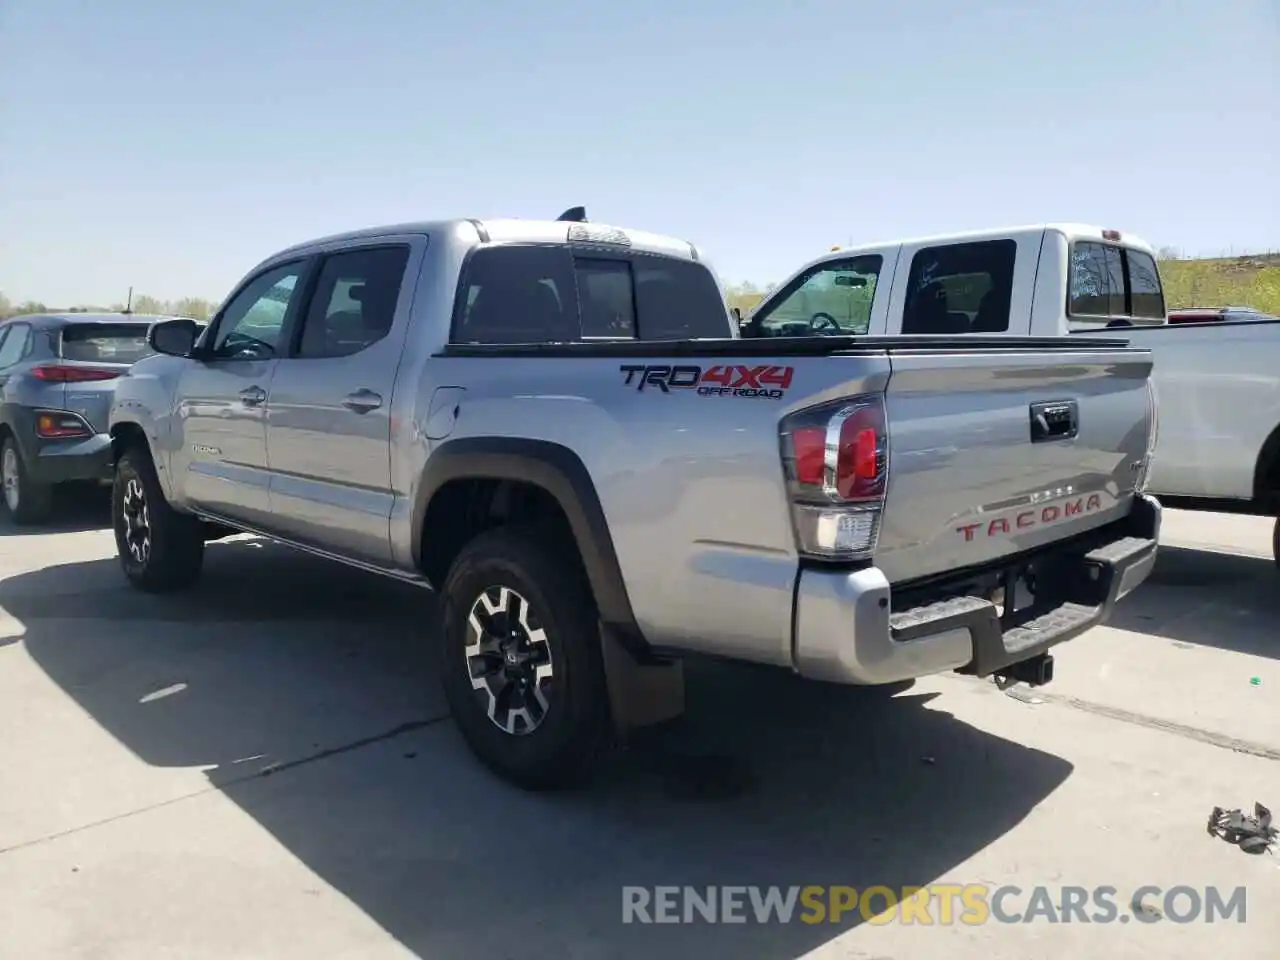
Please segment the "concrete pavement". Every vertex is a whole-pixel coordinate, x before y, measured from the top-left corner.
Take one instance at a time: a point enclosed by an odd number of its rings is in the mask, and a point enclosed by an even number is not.
[[[554,796],[522,795],[493,780],[470,757],[447,718],[427,657],[432,602],[414,590],[252,541],[213,545],[200,588],[184,599],[143,597],[124,589],[99,509],[91,504],[58,533],[0,532],[0,959],[96,958],[685,957],[732,955],[758,960],[800,957],[1113,958],[1274,957],[1280,937],[1280,856],[1248,857],[1204,832],[1211,806],[1280,805],[1279,573],[1269,558],[1270,526],[1256,519],[1168,513],[1166,547],[1153,581],[1124,603],[1115,622],[1061,649],[1056,682],[1029,702],[951,675],[923,681],[893,695],[800,682],[780,672],[717,664],[691,664],[688,717],[645,738],[589,790]],[[942,882],[1117,888],[1119,901],[1139,885],[1248,888],[1248,922],[876,924],[852,915],[837,924],[623,925],[623,885],[926,885]]]

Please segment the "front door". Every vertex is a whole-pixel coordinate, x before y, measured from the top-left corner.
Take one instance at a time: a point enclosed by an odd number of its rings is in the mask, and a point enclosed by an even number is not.
[[[314,292],[285,357],[278,361],[269,402],[267,445],[272,471],[271,486],[272,530],[280,536],[380,565],[392,565],[389,528],[393,497],[390,464],[390,414],[395,376],[406,338],[413,291],[403,278],[416,276],[426,238],[408,237],[391,242],[387,239],[329,254],[320,262]]]
[[[177,410],[181,441],[172,452],[171,469],[181,499],[193,507],[256,527],[269,523],[270,505],[266,434],[266,404],[278,361],[285,321],[301,296],[306,260],[273,267],[248,281],[214,320],[205,341],[210,351],[185,369],[179,384]]]

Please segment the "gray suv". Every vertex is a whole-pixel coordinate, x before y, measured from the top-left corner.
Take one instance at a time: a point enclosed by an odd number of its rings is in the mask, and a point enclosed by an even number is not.
[[[107,423],[115,383],[133,362],[152,353],[146,342],[147,329],[158,317],[127,314],[69,313],[19,316],[0,324],[0,472],[5,506],[15,523],[32,524],[48,520],[54,485],[76,481],[109,481],[113,473]]]

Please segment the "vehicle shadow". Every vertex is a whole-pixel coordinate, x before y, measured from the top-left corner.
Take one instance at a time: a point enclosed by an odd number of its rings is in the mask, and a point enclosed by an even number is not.
[[[96,485],[68,484],[54,487],[52,511],[48,522],[37,525],[24,526],[13,523],[7,511],[0,506],[0,537],[49,533],[65,533],[104,529],[111,527],[110,496],[107,488]]]
[[[1153,572],[1143,586],[1117,606],[1108,626],[1160,636],[1181,643],[1214,647],[1258,656],[1280,657],[1280,642],[1273,628],[1280,614],[1280,572],[1272,559],[1161,544]]]
[[[474,761],[447,718],[431,667],[432,598],[425,592],[259,543],[211,544],[206,577],[184,597],[144,597],[125,588],[112,559],[52,567],[0,581],[0,605],[24,624],[26,652],[97,722],[146,763],[164,767],[211,766],[205,775],[290,852],[419,956],[625,957],[732,955],[755,960],[799,957],[865,919],[854,912],[833,923],[624,925],[623,886],[780,885],[919,886],[951,875],[951,871],[1011,829],[1071,774],[1069,762],[973,728],[908,689],[894,695],[801,681],[782,671],[705,662],[688,664],[688,715],[644,735],[588,788],[557,794],[525,794],[498,782]]]

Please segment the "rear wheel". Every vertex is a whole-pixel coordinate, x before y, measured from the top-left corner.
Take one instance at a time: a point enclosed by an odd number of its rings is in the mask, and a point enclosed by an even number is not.
[[[113,529],[123,570],[132,585],[143,591],[158,593],[178,590],[194,584],[203,568],[204,534],[199,519],[174,510],[165,498],[148,451],[138,444],[125,450],[117,463],[112,494]]]
[[[552,789],[581,781],[612,742],[612,728],[596,612],[586,583],[577,568],[533,528],[504,528],[483,533],[464,548],[451,567],[443,588],[441,666],[443,686],[454,718],[467,743],[485,765],[505,779],[527,790]]]
[[[0,481],[3,485],[3,494],[5,505],[13,521],[18,524],[39,524],[48,520],[52,506],[52,485],[38,483],[31,478],[15,439],[8,435],[0,446]]]

